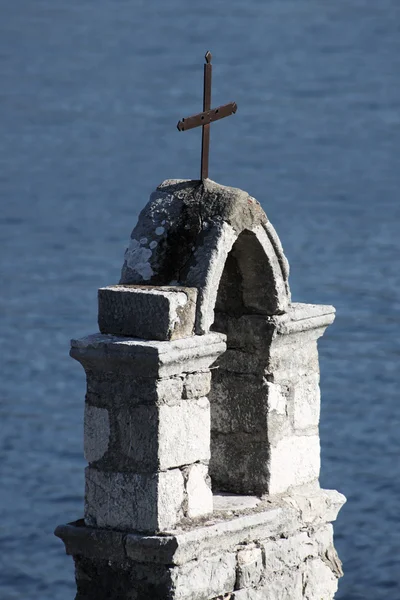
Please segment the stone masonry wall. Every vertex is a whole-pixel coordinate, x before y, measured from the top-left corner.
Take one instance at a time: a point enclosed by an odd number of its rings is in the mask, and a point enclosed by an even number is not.
[[[78,593],[75,600],[97,600],[103,598],[117,600],[331,600],[337,588],[337,580],[342,574],[341,565],[333,545],[333,527],[328,521],[334,519],[344,499],[337,492],[325,492],[315,489],[296,495],[288,495],[243,514],[215,514],[202,525],[198,524],[186,529],[167,532],[162,536],[147,536],[86,528],[83,523],[60,527],[56,533],[66,541],[67,552],[74,555]]]

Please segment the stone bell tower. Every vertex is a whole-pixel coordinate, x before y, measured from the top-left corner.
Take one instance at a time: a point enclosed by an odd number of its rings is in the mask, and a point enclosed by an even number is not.
[[[87,466],[84,518],[55,530],[76,562],[77,600],[322,600],[333,599],[342,570],[332,541],[332,524],[345,500],[339,492],[319,488],[320,453],[319,432],[320,393],[317,341],[334,319],[334,307],[291,303],[288,281],[288,265],[278,237],[258,202],[243,191],[206,181],[166,181],[158,187],[141,213],[126,250],[120,283],[99,290],[99,333],[72,342],[71,355],[83,365],[87,378],[84,449]]]

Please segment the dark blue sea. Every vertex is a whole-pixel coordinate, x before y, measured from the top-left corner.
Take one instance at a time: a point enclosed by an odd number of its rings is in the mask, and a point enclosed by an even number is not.
[[[349,498],[335,526],[336,544],[346,572],[336,597],[341,600],[400,600],[400,0],[214,0],[208,3],[178,0],[0,0],[0,507],[0,600],[74,600],[73,563],[52,533],[56,525],[80,518],[83,511],[83,415],[85,380],[82,367],[68,357],[69,339],[96,331],[96,288],[117,282],[129,234],[151,191],[166,178],[199,178],[200,131],[177,132],[177,119],[201,111],[203,55],[209,48],[213,54],[213,105],[236,100],[238,113],[212,126],[210,177],[219,183],[243,188],[260,201],[280,236],[290,263],[293,300],[336,305],[338,318],[320,341],[322,402],[322,486],[340,490]]]

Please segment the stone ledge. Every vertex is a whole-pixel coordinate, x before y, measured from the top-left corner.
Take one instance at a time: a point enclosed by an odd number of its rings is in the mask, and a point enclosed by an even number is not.
[[[154,564],[180,565],[190,561],[203,554],[210,555],[221,552],[230,552],[239,545],[257,540],[277,537],[283,535],[290,535],[306,527],[316,528],[335,519],[346,498],[337,491],[316,489],[312,494],[309,489],[301,493],[292,493],[273,499],[265,499],[255,508],[236,512],[233,517],[231,511],[214,513],[208,520],[190,521],[191,529],[177,528],[166,532],[162,535],[142,535],[135,533],[126,533],[86,527],[82,520],[57,527],[54,534],[65,543],[67,554],[74,555],[79,554],[93,559],[108,560],[111,552],[119,557],[124,557],[128,560]]]
[[[219,333],[210,333],[203,336],[196,336],[170,341],[154,341],[103,334],[93,334],[80,339],[71,339],[71,346],[70,355],[86,367],[95,367],[103,361],[128,362],[132,371],[132,378],[137,373],[143,378],[156,376],[160,378],[187,372],[206,370],[226,348],[226,335]]]
[[[336,312],[334,307],[330,305],[320,305],[301,303],[292,303],[289,307],[286,315],[269,317],[268,320],[277,329],[277,333],[281,335],[286,335],[294,333],[299,333],[314,329],[325,328],[334,322]]]

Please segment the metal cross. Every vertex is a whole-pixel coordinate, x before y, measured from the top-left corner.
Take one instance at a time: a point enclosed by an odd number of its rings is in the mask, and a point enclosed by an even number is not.
[[[211,102],[212,56],[209,51],[205,54],[204,77],[203,112],[193,116],[180,120],[177,125],[178,131],[185,131],[202,125],[202,143],[201,166],[201,180],[208,178],[209,156],[210,132],[210,123],[231,115],[237,112],[237,104],[234,102],[220,106],[215,109],[211,109]]]

